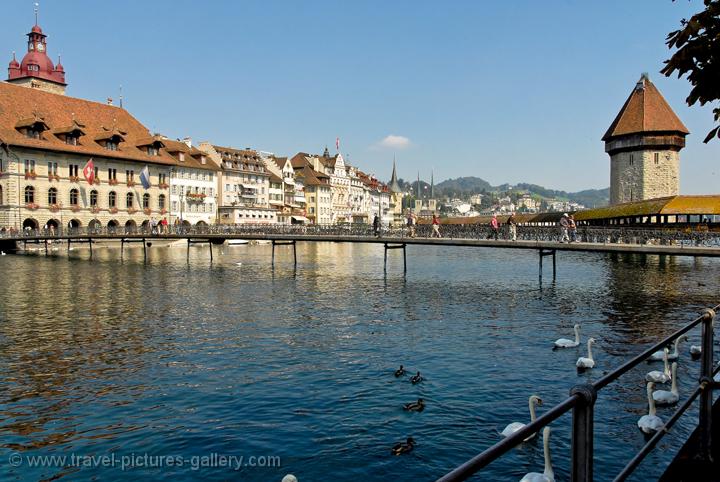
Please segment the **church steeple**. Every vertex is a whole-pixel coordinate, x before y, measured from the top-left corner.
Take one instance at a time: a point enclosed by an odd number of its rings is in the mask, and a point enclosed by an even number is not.
[[[430,199],[434,199],[434,172],[435,171],[431,170],[431,178],[430,195]]]
[[[393,159],[393,166],[391,178],[389,185],[390,191],[393,193],[398,193],[402,192],[402,190],[397,180],[396,171],[395,159]]]

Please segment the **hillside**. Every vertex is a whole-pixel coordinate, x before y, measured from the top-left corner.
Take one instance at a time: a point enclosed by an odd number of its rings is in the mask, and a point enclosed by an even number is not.
[[[487,181],[481,178],[472,176],[443,180],[435,186],[435,197],[466,198],[473,194],[482,193],[504,193],[512,191],[525,191],[545,199],[551,199],[566,200],[579,203],[589,207],[594,207],[607,205],[609,201],[609,188],[601,189],[591,189],[574,192],[559,191],[528,183],[521,183],[514,185],[505,183],[494,187]],[[416,182],[408,183],[400,180],[401,186],[406,190],[411,190],[416,193]],[[427,192],[429,184],[420,180],[422,192]]]

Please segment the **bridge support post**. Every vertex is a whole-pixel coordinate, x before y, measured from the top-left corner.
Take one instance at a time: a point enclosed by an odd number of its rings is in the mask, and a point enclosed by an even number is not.
[[[146,240],[144,237],[142,240],[143,248],[144,261],[146,264],[147,260],[147,245]]]
[[[89,249],[90,255],[90,259],[92,259],[93,255],[93,249],[92,244],[93,246],[93,242],[92,238],[88,238]]]
[[[712,418],[713,378],[713,322],[716,314],[711,308],[704,311],[704,319],[702,325],[702,349],[701,372],[700,382],[703,387],[700,397],[699,426],[699,452],[696,457],[703,461],[712,462],[712,428],[713,422]]]
[[[69,237],[67,240],[67,250],[68,254],[69,254],[71,242],[71,240]]]
[[[593,482],[593,447],[594,425],[594,404],[597,398],[597,393],[593,386],[588,384],[574,386],[570,391],[570,396],[579,395],[579,400],[573,409],[572,415],[571,458],[571,482]]]
[[[292,245],[293,249],[294,268],[297,269],[297,259],[296,244],[296,240],[286,241],[288,242],[283,242],[272,240],[271,266],[274,268],[275,254],[275,247],[277,246]]]
[[[212,242],[209,241],[208,244],[209,244],[210,258],[211,264],[213,261],[213,253]]]
[[[121,260],[123,257],[124,253],[124,249],[125,239],[123,238],[121,238]]]
[[[404,243],[393,245],[389,243],[385,242],[384,245],[384,272],[387,273],[387,254],[388,250],[393,249],[403,249],[403,272],[405,275],[407,271],[406,248],[406,244]]]
[[[556,249],[549,249],[539,248],[539,276],[542,281],[543,267],[543,258],[546,256],[552,256],[553,276],[553,280],[557,279],[556,278]]]
[[[48,241],[46,238],[44,242],[45,246],[45,255],[48,256]]]

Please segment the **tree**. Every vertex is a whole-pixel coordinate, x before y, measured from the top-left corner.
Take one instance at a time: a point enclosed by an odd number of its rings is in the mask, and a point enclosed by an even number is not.
[[[670,49],[677,49],[670,59],[666,61],[661,73],[668,77],[677,71],[678,79],[686,74],[688,80],[693,86],[686,101],[690,107],[699,101],[700,105],[720,100],[720,0],[704,0],[705,9],[694,15],[689,20],[681,19],[682,28],[668,34],[666,42]],[[720,138],[720,125],[716,125],[708,134],[704,140],[704,144],[716,137]],[[714,121],[720,124],[720,107],[713,109]]]

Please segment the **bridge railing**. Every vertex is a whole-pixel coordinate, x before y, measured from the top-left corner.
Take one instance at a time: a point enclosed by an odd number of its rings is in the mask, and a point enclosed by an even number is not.
[[[655,352],[664,349],[667,345],[701,324],[702,336],[701,369],[697,387],[682,405],[668,418],[663,427],[654,434],[613,480],[617,482],[626,480],[699,396],[700,406],[698,425],[700,447],[698,455],[704,461],[711,460],[712,392],[714,385],[714,377],[720,370],[720,366],[713,370],[713,322],[720,305],[717,305],[667,337],[593,383],[577,385],[571,389],[569,397],[510,436],[505,438],[440,478],[437,482],[456,482],[466,480],[494,461],[520,444],[526,439],[568,412],[572,411],[571,434],[571,481],[576,482],[591,482],[593,478],[593,464],[594,450],[593,446],[594,408],[598,394],[602,389],[645,361]]]
[[[362,223],[343,224],[303,225],[271,224],[202,225],[189,226],[179,225],[159,226],[154,229],[148,226],[117,227],[97,226],[99,227],[26,229],[21,231],[0,230],[0,238],[86,236],[165,235],[193,236],[212,235],[297,235],[362,236],[373,236],[380,235],[385,238],[405,239],[412,236],[420,238],[431,237],[432,231],[431,225],[423,224],[416,226],[413,233],[405,226],[388,227],[384,226],[376,232],[371,225]],[[661,229],[657,228],[580,226],[575,233],[569,233],[570,241],[614,244],[618,243],[638,245],[664,245],[720,247],[720,233],[685,229]],[[466,225],[441,225],[440,232],[442,237],[454,239],[495,239],[495,234],[488,225],[470,224]],[[517,226],[517,239],[525,241],[561,241],[561,233],[558,227],[551,226]],[[508,226],[501,227],[498,233],[498,239],[510,239]]]

